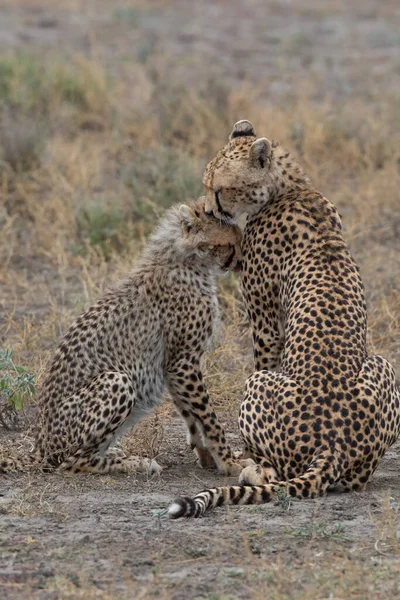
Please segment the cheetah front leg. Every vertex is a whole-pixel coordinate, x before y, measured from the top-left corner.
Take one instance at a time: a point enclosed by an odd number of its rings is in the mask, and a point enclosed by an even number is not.
[[[205,448],[210,452],[218,468],[226,475],[238,475],[249,461],[235,461],[231,450],[227,444],[224,431],[212,406],[203,379],[199,363],[193,363],[188,359],[183,359],[173,366],[167,376],[168,385],[173,401],[183,415],[183,410],[192,417],[187,422],[189,426],[189,440],[196,448],[197,453],[201,455]],[[199,441],[203,442],[199,453]],[[192,426],[196,424],[196,431]]]
[[[267,298],[277,298],[279,292],[269,286],[267,281],[263,281],[263,291],[255,290],[246,275],[247,264],[245,259],[242,277],[242,291],[248,316],[251,323],[253,338],[253,348],[255,367],[255,372],[263,370],[274,371],[280,368],[282,354],[284,350],[285,335],[284,324],[284,318],[278,306],[272,303]]]
[[[255,371],[265,370],[272,371],[276,371],[279,367],[281,363],[281,358],[284,347],[284,331],[283,326],[278,319],[269,320],[266,316],[262,322],[252,322],[253,338],[253,347],[255,366]],[[254,314],[250,311],[251,316]]]
[[[182,404],[176,395],[173,401],[176,408],[177,408],[186,424],[188,434],[187,435],[187,440],[188,444],[195,453],[197,457],[199,464],[202,468],[211,468],[216,467],[216,463],[212,455],[205,445],[204,443],[195,418],[188,408]]]

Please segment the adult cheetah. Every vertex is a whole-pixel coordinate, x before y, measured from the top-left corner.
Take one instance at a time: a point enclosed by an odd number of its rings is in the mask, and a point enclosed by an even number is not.
[[[204,212],[205,197],[191,204],[175,207],[168,211],[159,228],[151,236],[131,275],[80,316],[66,334],[54,357],[40,394],[36,450],[26,463],[11,458],[0,462],[0,472],[22,468],[30,462],[38,462],[46,471],[58,468],[64,471],[93,473],[155,471],[159,468],[155,461],[134,457],[125,457],[121,451],[110,448],[118,437],[161,402],[164,388],[168,387],[174,403],[187,425],[189,442],[203,465],[214,462],[224,474],[239,474],[246,462],[235,461],[225,439],[224,432],[212,407],[203,379],[200,362],[210,340],[218,314],[216,287],[216,274],[241,268],[240,229],[233,225],[226,225]]]
[[[193,498],[178,499],[168,510],[171,517],[200,516],[209,508],[226,504],[255,504],[269,502],[281,490],[296,498],[311,498],[321,494],[330,486],[339,485],[347,490],[362,490],[377,466],[379,459],[400,435],[400,394],[396,385],[393,367],[381,356],[367,356],[366,341],[367,321],[363,287],[358,270],[343,238],[340,217],[335,207],[314,188],[290,154],[279,145],[265,138],[257,139],[252,125],[246,120],[235,125],[229,142],[207,166],[204,177],[207,194],[206,211],[226,222],[235,220],[246,211],[248,215],[242,246],[243,255],[242,288],[252,326],[256,372],[247,381],[239,418],[239,425],[246,449],[258,464],[244,468],[238,480],[241,485],[207,490]]]

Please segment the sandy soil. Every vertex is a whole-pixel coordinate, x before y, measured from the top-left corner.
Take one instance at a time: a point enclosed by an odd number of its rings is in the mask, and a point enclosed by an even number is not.
[[[384,520],[388,511],[397,514],[400,489],[398,471],[400,443],[387,453],[367,490],[359,494],[329,494],[317,501],[293,502],[288,508],[273,504],[256,507],[219,509],[200,520],[171,521],[158,514],[176,495],[195,493],[204,487],[227,482],[213,471],[200,469],[185,446],[183,427],[179,419],[174,419],[168,429],[160,460],[166,467],[161,477],[149,480],[143,477],[108,476],[14,475],[1,482],[0,535],[2,551],[0,563],[0,590],[3,598],[44,598],[74,597],[81,588],[111,593],[111,597],[171,598],[177,600],[192,598],[255,598],[254,580],[273,577],[274,568],[281,565],[283,581],[286,565],[299,576],[299,588],[286,597],[304,598],[302,584],[308,577],[305,562],[311,562],[316,570],[319,561],[343,562],[354,560],[370,568],[389,569],[389,573],[398,573],[399,560]],[[393,576],[387,583],[387,599],[399,598],[398,580]],[[234,432],[234,423],[230,422],[230,430]]]

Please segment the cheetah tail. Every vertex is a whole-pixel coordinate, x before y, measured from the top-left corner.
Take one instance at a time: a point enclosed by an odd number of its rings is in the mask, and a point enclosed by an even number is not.
[[[247,505],[262,504],[270,502],[279,496],[280,490],[285,495],[295,498],[313,498],[324,493],[330,484],[334,483],[338,477],[338,462],[337,457],[334,453],[317,458],[302,476],[286,481],[271,483],[263,485],[241,485],[220,487],[204,490],[193,498],[183,497],[176,499],[170,506],[168,510],[168,516],[173,519],[184,517],[192,517],[197,518],[203,516],[206,511],[212,508],[228,505]]]

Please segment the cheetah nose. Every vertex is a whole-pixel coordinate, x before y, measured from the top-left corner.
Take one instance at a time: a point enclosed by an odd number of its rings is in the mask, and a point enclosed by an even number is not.
[[[205,210],[205,214],[208,216],[214,217],[214,213],[213,210]]]

